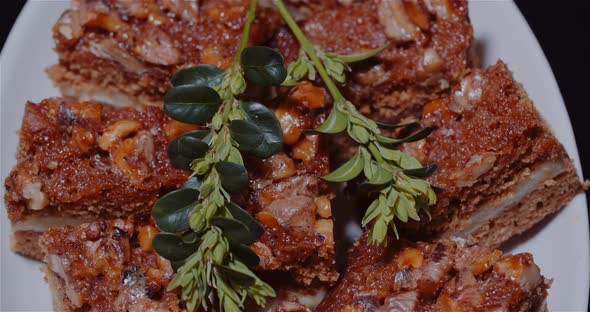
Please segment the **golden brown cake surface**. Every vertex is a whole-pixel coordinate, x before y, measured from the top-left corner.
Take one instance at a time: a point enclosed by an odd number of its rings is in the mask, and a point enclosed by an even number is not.
[[[459,239],[447,239],[432,243],[413,243],[391,240],[389,246],[377,246],[369,244],[367,240],[368,235],[364,235],[355,244],[349,252],[346,267],[338,284],[327,293],[316,312],[332,311],[490,311],[494,310],[511,311],[540,311],[544,309],[549,284],[540,273],[530,254],[504,255],[499,250],[491,251],[487,248]]]
[[[174,273],[169,261],[159,256],[153,249],[152,238],[158,232],[148,212],[140,212],[125,220],[120,219],[94,222],[74,227],[70,226],[50,230],[42,236],[40,241],[47,265],[44,269],[53,294],[55,309],[61,311],[185,311],[178,290],[170,291],[166,289]],[[264,279],[268,279],[275,289],[278,297],[270,299],[265,310],[252,303],[246,303],[247,311],[302,311],[309,311],[318,304],[320,298],[325,292],[325,286],[299,286],[286,275],[262,275]]]
[[[452,235],[469,236],[495,246],[528,229],[548,215],[556,212],[568,203],[570,199],[582,189],[574,167],[563,147],[547,127],[520,84],[514,81],[510,72],[504,63],[500,62],[484,70],[474,69],[451,93],[449,97],[433,101],[425,106],[422,125],[434,127],[432,134],[422,141],[406,145],[404,149],[417,157],[423,164],[438,163],[439,169],[430,179],[430,183],[445,190],[438,194],[437,205],[431,208],[432,221],[426,217],[418,224],[409,224],[407,233],[421,239]]]
[[[325,9],[317,10],[302,22],[302,28],[310,40],[327,51],[346,55],[363,52],[391,44],[373,59],[352,66],[353,73],[348,77],[344,91],[349,100],[359,105],[362,112],[379,121],[386,122],[396,122],[408,116],[419,117],[423,104],[447,94],[449,89],[461,79],[471,65],[470,54],[473,32],[468,16],[467,0],[378,0],[352,1],[340,1],[335,5],[329,1],[321,2]],[[299,46],[291,33],[283,28],[275,37],[274,44],[290,60],[297,58]]]
[[[55,25],[53,29],[59,63],[48,69],[48,74],[64,94],[128,105],[161,105],[163,95],[169,88],[169,81],[173,73],[182,68],[194,64],[206,63],[225,68],[231,63],[237,47],[248,7],[248,1],[217,0],[213,1],[201,1],[193,0],[181,1],[159,0],[126,1],[104,0],[96,1],[84,0],[74,0]],[[278,16],[270,8],[259,8],[249,39],[251,45],[265,43],[272,35],[279,22]]]
[[[190,171],[173,167],[166,153],[168,144],[175,136],[198,127],[173,121],[158,107],[146,107],[141,110],[130,108],[115,108],[106,104],[73,101],[55,98],[46,100],[39,104],[27,103],[20,136],[18,163],[6,180],[6,205],[13,229],[13,251],[39,259],[36,232],[45,232],[48,228],[80,224],[101,219],[120,218],[150,208],[159,196],[182,185],[189,176]],[[319,177],[330,172],[327,154],[318,134],[303,134],[303,130],[321,123],[324,117],[321,110],[308,108],[309,103],[298,100],[296,91],[305,88],[320,89],[304,83],[296,88],[293,94],[285,97],[275,110],[285,131],[285,150],[267,159],[246,158],[250,174],[249,188],[234,198],[242,207],[256,216],[265,229],[264,233],[252,248],[262,257],[260,269],[291,272],[298,281],[308,284],[317,279],[327,282],[334,282],[338,275],[336,271],[331,203],[333,192]]]

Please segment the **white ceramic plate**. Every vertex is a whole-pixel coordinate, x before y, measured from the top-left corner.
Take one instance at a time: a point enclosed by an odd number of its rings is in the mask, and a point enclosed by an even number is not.
[[[545,118],[580,169],[578,154],[570,122],[556,82],[548,63],[532,32],[512,1],[471,1],[470,14],[482,59],[484,65],[493,64],[499,58],[503,59],[513,71],[517,80],[522,82],[541,114]],[[2,52],[0,65],[1,103],[0,149],[2,182],[15,162],[15,152],[18,139],[17,135],[26,101],[37,101],[59,94],[43,72],[46,67],[56,62],[56,57],[52,50],[53,45],[51,28],[59,16],[68,5],[68,1],[44,1],[38,0],[27,3],[16,23]],[[549,307],[551,311],[587,311],[590,274],[588,217],[585,197],[583,194],[576,197],[563,211],[525,235],[513,241],[507,251],[518,252],[525,251],[533,253],[545,276],[554,278],[549,297]],[[3,204],[1,204],[1,272],[1,311],[51,311],[51,297],[40,270],[40,263],[23,258],[10,252],[9,247],[10,230]]]

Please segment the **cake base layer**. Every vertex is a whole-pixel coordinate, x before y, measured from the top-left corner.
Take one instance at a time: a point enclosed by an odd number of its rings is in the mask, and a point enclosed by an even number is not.
[[[43,253],[39,246],[39,239],[43,232],[33,231],[14,231],[11,237],[11,250],[16,253],[38,260],[43,260]]]
[[[465,237],[495,247],[532,227],[544,218],[557,212],[583,189],[572,162],[563,147],[542,119],[522,86],[512,78],[512,74],[505,64],[500,61],[484,70],[475,69],[452,89],[450,96],[431,102],[425,106],[421,124],[433,128],[432,133],[423,140],[403,145],[403,149],[414,156],[424,165],[436,163],[439,169],[428,179],[431,184],[443,190],[437,194],[437,203],[430,208],[431,217],[423,213],[419,222],[398,223],[398,228],[403,237],[424,241],[453,236]]]

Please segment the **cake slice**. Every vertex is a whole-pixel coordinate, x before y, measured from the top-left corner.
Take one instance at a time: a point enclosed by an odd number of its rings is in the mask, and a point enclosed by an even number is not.
[[[43,269],[53,295],[54,310],[66,312],[73,311],[186,311],[180,299],[179,290],[167,291],[166,289],[174,274],[170,262],[153,251],[152,238],[158,232],[148,212],[142,212],[133,215],[125,221],[121,219],[89,223],[75,227],[69,226],[57,229],[52,229],[42,236],[40,241],[47,265]],[[308,311],[316,306],[326,290],[320,286],[314,287],[298,286],[287,277],[283,276],[280,283],[270,281],[278,296],[270,299],[265,310],[252,303],[247,304],[247,311]]]
[[[419,117],[424,104],[430,101],[447,95],[451,87],[458,83],[474,62],[471,51],[473,32],[468,16],[468,4],[466,0],[354,0],[350,1],[299,1],[310,8],[309,12],[301,23],[302,28],[309,40],[318,45],[326,51],[347,55],[360,53],[390,44],[386,49],[370,60],[352,64],[352,73],[348,76],[343,90],[347,98],[359,106],[361,111],[377,121],[394,123],[408,116]],[[284,27],[275,37],[272,44],[284,54],[287,61],[292,61],[299,56],[299,45],[289,30]]]
[[[60,62],[48,69],[48,75],[64,95],[126,105],[162,105],[163,96],[169,88],[170,76],[181,68],[194,64],[211,64],[224,68],[230,64],[237,48],[248,7],[248,0],[209,0],[205,1],[189,0],[178,1],[162,0],[122,1],[114,0],[72,0],[70,6],[57,21],[53,29],[56,51]],[[281,21],[271,8],[261,8],[257,9],[257,17],[253,24],[249,39],[252,45],[265,43],[271,37]]]
[[[328,292],[316,310],[317,312],[354,311],[474,311],[546,311],[547,289],[550,283],[541,275],[538,267],[530,254],[504,255],[498,250],[492,251],[486,247],[455,238],[441,240],[434,243],[412,243],[390,239],[391,244],[387,246],[378,246],[368,243],[366,233],[354,245],[349,252],[343,275],[336,286]]]
[[[582,185],[576,174],[574,166],[564,149],[541,118],[521,85],[514,81],[511,72],[501,61],[485,70],[476,69],[453,89],[450,96],[430,103],[424,109],[422,124],[434,128],[432,134],[422,141],[406,145],[405,149],[419,159],[422,164],[438,163],[438,171],[429,179],[432,184],[443,189],[438,195],[437,204],[431,208],[432,220],[424,215],[421,222],[406,224],[405,237],[424,239],[452,236],[470,237],[475,241],[495,246],[528,229],[546,217],[557,212],[582,190]]]
[[[39,259],[43,258],[36,242],[39,236],[49,228],[85,223],[101,219],[125,218],[136,212],[150,209],[159,196],[182,185],[190,175],[190,171],[176,168],[171,164],[166,152],[169,142],[178,135],[198,127],[173,121],[158,107],[145,107],[142,111],[131,108],[115,108],[106,104],[73,101],[54,98],[35,104],[27,103],[21,131],[16,165],[6,180],[6,206],[13,230],[12,249],[18,253]],[[302,134],[303,129],[316,126],[324,120],[323,111],[309,109],[304,106],[323,100],[323,96],[301,102],[301,90],[319,89],[305,83],[298,87],[274,109],[285,131],[285,150],[265,160],[246,158],[246,165],[250,174],[249,188],[233,200],[258,218],[265,231],[252,248],[261,258],[260,270],[286,271],[292,273],[297,281],[309,284],[315,279],[328,282],[336,281],[334,242],[331,203],[334,194],[327,184],[318,177],[330,172],[327,153],[318,135]]]
[[[151,206],[161,193],[180,187],[189,176],[189,172],[172,167],[166,152],[168,142],[177,135],[194,127],[171,120],[161,109],[150,108],[140,111],[131,108],[119,109],[97,103],[71,101],[53,97],[36,104],[30,102],[26,104],[17,152],[17,164],[5,181],[6,189],[5,202],[13,232],[12,249],[18,253],[40,259],[41,255],[37,244],[38,236],[50,227],[79,224],[102,218],[112,218],[125,217],[137,211]]]

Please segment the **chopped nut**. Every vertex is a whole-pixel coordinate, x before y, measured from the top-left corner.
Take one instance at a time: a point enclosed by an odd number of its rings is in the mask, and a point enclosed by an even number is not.
[[[457,186],[462,187],[471,186],[476,182],[478,178],[492,169],[495,162],[497,158],[497,154],[493,152],[487,152],[477,155],[471,157],[462,170],[453,173],[450,177],[451,179],[455,180]]]
[[[99,104],[84,102],[75,102],[70,105],[71,108],[75,113],[78,118],[94,122],[100,122],[101,118],[102,110],[103,106]]]
[[[329,199],[325,196],[321,196],[316,198],[315,197],[314,201],[316,205],[316,210],[317,214],[323,218],[328,218],[332,216],[331,207],[331,203]]]
[[[181,52],[175,47],[171,38],[163,31],[158,27],[148,24],[147,29],[143,34],[135,48],[135,52],[144,60],[153,64],[166,65],[171,65],[179,63],[181,60]]]
[[[181,134],[190,131],[199,129],[200,128],[196,125],[185,123],[180,122],[175,120],[170,120],[169,122],[165,124],[164,129],[164,133],[166,137],[169,142]]]
[[[333,221],[328,219],[320,219],[315,222],[314,228],[314,232],[324,237],[326,241],[330,243],[334,241],[333,232]]]
[[[386,37],[402,42],[407,42],[415,39],[420,31],[418,27],[412,23],[406,11],[402,0],[379,0],[378,5],[378,16],[379,22],[384,26]]]
[[[139,227],[138,234],[138,238],[139,244],[142,250],[148,252],[153,250],[152,241],[152,240],[156,233],[160,232],[159,231],[156,227],[149,225],[147,225],[140,228]]]
[[[138,130],[142,127],[141,123],[137,121],[125,120],[119,120],[107,127],[100,138],[98,140],[98,144],[100,148],[106,151],[112,152],[116,146],[115,144],[134,132]]]
[[[471,267],[471,272],[476,276],[480,275],[492,268],[495,263],[499,260],[502,254],[503,253],[499,250],[494,250],[494,251],[486,255],[482,258],[479,258]]]
[[[432,48],[428,48],[424,53],[424,55],[422,63],[423,69],[426,74],[434,73],[439,71],[444,67],[444,63],[442,59],[438,53]]]
[[[22,193],[24,198],[28,200],[28,205],[29,209],[34,210],[40,210],[46,207],[48,203],[48,199],[45,193],[41,191],[41,183],[37,182],[33,183],[29,182],[26,182],[23,188]]]
[[[294,145],[292,151],[294,159],[298,159],[307,162],[313,159],[317,156],[319,145],[319,137],[316,133],[311,135],[307,135]]]
[[[297,108],[292,105],[288,105],[287,103],[283,103],[276,109],[275,113],[281,125],[283,131],[283,135],[284,143],[290,145],[294,144],[298,141],[300,136],[304,129],[299,119],[301,116],[301,112]]]
[[[94,146],[95,138],[94,134],[90,131],[82,127],[78,126],[74,126],[72,130],[72,138],[71,136],[70,144],[85,153],[89,152],[90,149]]]
[[[223,69],[225,69],[229,67],[231,63],[233,58],[223,58],[219,53],[215,47],[206,47],[201,53],[201,63],[214,65]]]
[[[287,156],[286,154],[281,152],[274,155],[268,158],[263,160],[265,177],[269,178],[274,181],[281,180],[292,176],[296,174],[296,168],[294,163],[292,159]]]
[[[451,5],[448,0],[425,0],[425,2],[426,6],[431,13],[437,15],[437,18],[443,19],[447,19],[453,12],[453,9]]]
[[[88,47],[88,51],[98,57],[119,63],[127,72],[138,74],[145,72],[148,68],[145,64],[135,57],[129,54],[131,53],[120,46],[114,38],[108,38],[98,41],[91,41]]]
[[[127,139],[118,147],[113,156],[113,160],[117,166],[129,180],[132,184],[136,185],[139,184],[149,176],[152,163],[154,159],[154,149],[155,151],[153,136],[147,131],[144,130],[139,132],[136,136]]]
[[[88,19],[85,21],[84,26],[91,27],[95,27],[103,29],[110,32],[117,32],[123,30],[126,25],[115,15],[107,13],[96,12],[92,12],[92,13],[88,15]]]
[[[426,104],[423,109],[423,121],[426,126],[437,127],[442,125],[440,121],[445,123],[456,118],[459,115],[449,110],[448,103],[445,99],[437,99]]]
[[[309,108],[319,108],[324,107],[326,99],[325,98],[326,94],[324,88],[314,86],[310,81],[306,81],[298,83],[294,88],[293,91],[289,96],[289,99],[293,101],[298,105]]]
[[[398,267],[402,270],[410,266],[414,268],[420,268],[423,263],[424,257],[421,251],[415,248],[409,248],[400,252],[399,257],[398,255],[397,261]]]
[[[198,18],[199,14],[199,7],[198,0],[162,0],[162,4],[168,9],[176,15],[187,21],[192,22],[196,22]]]
[[[414,24],[415,24],[423,30],[428,30],[430,26],[429,21],[428,13],[423,10],[418,0],[408,0],[404,1],[404,5],[406,12]]]

